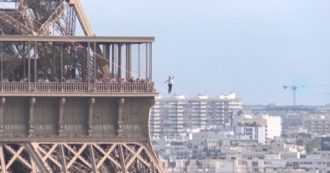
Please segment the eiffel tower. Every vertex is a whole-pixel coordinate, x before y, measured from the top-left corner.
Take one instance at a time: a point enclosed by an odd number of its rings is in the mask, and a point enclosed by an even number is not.
[[[157,94],[152,81],[152,45],[155,37],[123,37],[95,36],[79,0],[0,0],[0,152],[0,173],[51,173],[55,172],[72,173],[164,173],[163,169],[153,150],[149,135],[149,121],[150,109],[153,105]],[[75,36],[78,23],[85,36]]]

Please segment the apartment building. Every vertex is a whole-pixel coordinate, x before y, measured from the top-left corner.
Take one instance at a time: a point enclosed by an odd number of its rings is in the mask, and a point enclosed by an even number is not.
[[[303,128],[307,130],[310,134],[311,133],[321,136],[327,135],[328,137],[330,134],[330,115],[328,114],[323,114],[321,115],[311,115],[303,117],[302,124],[303,124]]]
[[[178,95],[171,97],[167,98],[157,97],[154,106],[151,111],[150,125],[150,129],[151,135],[153,139],[158,139],[162,136],[184,136],[190,131],[194,129],[219,129],[222,127],[231,125],[233,115],[242,110],[241,101],[237,98],[235,93],[231,93],[227,95],[221,95],[217,98],[210,98],[207,96],[201,95],[195,98],[187,98],[183,95]]]

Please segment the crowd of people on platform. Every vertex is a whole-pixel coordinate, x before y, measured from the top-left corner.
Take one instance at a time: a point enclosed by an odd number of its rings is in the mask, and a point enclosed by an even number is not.
[[[37,78],[35,78],[34,70],[32,68],[30,75],[30,81],[28,78],[28,74],[26,74],[21,70],[15,70],[6,77],[2,77],[2,81],[0,82],[36,82],[34,81],[41,83],[61,83],[59,82],[66,83],[93,83],[102,84],[123,83],[144,84],[148,83],[152,83],[152,81],[148,78],[138,78],[130,77],[122,78],[115,75],[111,77],[105,77],[101,74],[96,75],[95,77],[93,76],[86,76],[84,81],[81,74],[79,74],[77,69],[70,66],[65,66],[64,69],[63,73],[59,70],[55,73],[49,68],[45,70],[38,70],[36,73]]]
[[[107,83],[149,83],[152,81],[148,78],[146,79],[140,78],[136,78],[130,77],[129,79],[123,78],[119,78],[113,77],[110,79],[101,78],[94,80],[95,79],[91,79],[86,81],[85,82],[95,83],[93,82],[101,84],[102,83],[106,84]],[[44,75],[38,75],[38,77],[37,82],[41,82],[45,83],[54,82],[74,83],[76,83],[83,82],[83,81],[80,76],[79,78],[75,76],[76,77],[62,77],[61,81],[59,78],[55,77],[47,77]],[[20,77],[18,74],[16,77],[13,77],[5,78],[1,81],[3,82],[29,82],[28,78],[26,77]],[[34,82],[34,77],[31,77],[30,81],[33,82]]]

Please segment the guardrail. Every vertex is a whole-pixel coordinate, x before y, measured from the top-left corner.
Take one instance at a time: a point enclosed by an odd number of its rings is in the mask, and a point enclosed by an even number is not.
[[[35,83],[21,82],[0,82],[0,90],[3,92],[69,92],[67,93],[76,92],[88,92],[105,93],[122,92],[137,93],[152,92],[154,91],[154,87],[153,83],[132,83],[128,82],[120,83],[83,83],[79,82],[75,83],[70,83],[48,82],[39,82]]]

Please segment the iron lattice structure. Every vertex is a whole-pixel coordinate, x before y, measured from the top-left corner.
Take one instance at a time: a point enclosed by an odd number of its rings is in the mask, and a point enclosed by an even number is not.
[[[154,98],[157,94],[153,88],[152,77],[152,59],[151,55],[153,38],[149,37],[96,37],[85,15],[79,0],[0,0],[0,81],[0,169],[2,173],[18,172],[23,173],[50,173],[54,172],[73,173],[83,172],[104,173],[163,173],[162,168],[155,155],[149,138],[149,114],[150,108],[154,103]],[[85,37],[80,37],[75,36],[78,20]],[[133,79],[134,64],[137,68],[135,75],[139,79]],[[141,75],[141,68],[145,68],[145,76]]]
[[[4,0],[0,0],[0,3],[9,4],[3,6],[7,7],[0,10],[0,31],[2,35],[23,35],[46,36],[52,35],[59,36],[75,36],[77,19],[85,36],[93,36],[95,35],[85,15],[81,4],[79,0]],[[7,53],[5,58],[7,58],[8,66],[6,72],[10,74],[17,65],[22,64],[22,57],[32,53],[40,57],[49,57],[49,53],[58,52],[57,50],[50,50],[50,45],[46,43],[35,52],[32,47],[27,47],[17,44],[8,44],[2,49]],[[97,66],[105,79],[110,79],[109,62],[105,60],[99,60]],[[74,44],[70,45],[70,50],[69,54],[72,56],[82,56],[78,53],[81,52],[81,45]],[[50,58],[40,58],[46,70],[46,65],[50,66],[54,64]],[[100,54],[101,52],[100,47],[97,47],[94,51]],[[87,62],[93,64],[92,59]],[[78,65],[70,64],[72,66],[76,66]],[[74,61],[70,62],[74,64]]]
[[[34,142],[30,143],[0,144],[1,170],[3,172],[60,172],[81,173],[100,172],[104,173],[123,172],[149,173],[150,172],[159,172],[149,157],[150,154],[148,149],[137,143],[86,143],[88,142],[80,143],[39,143]]]

